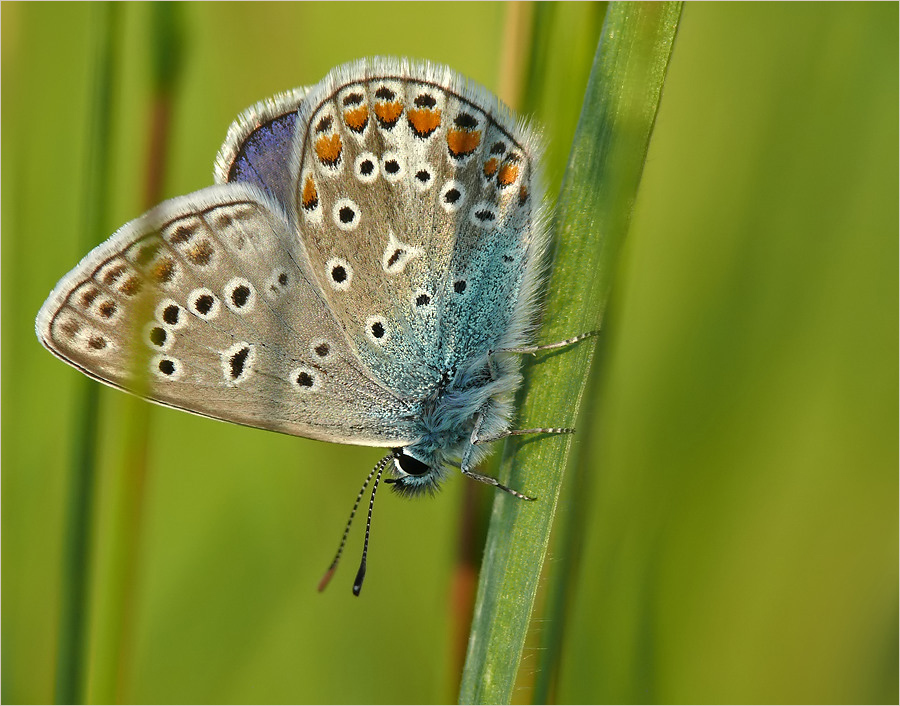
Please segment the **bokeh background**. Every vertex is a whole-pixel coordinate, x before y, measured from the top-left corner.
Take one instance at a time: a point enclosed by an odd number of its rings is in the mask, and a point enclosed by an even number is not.
[[[531,701],[531,683],[548,667],[541,640],[550,625],[562,630],[550,698],[562,702],[897,702],[898,696],[898,8],[896,4],[765,4],[688,4],[684,10],[638,200],[602,336],[579,442],[585,447],[559,506],[560,521],[585,497],[575,545],[556,545],[545,569],[573,575],[563,609],[537,613],[516,699]],[[366,586],[359,600],[349,593],[363,533],[352,533],[347,559],[325,594],[316,593],[361,480],[380,455],[376,450],[336,446],[227,425],[153,407],[105,388],[99,390],[93,491],[79,504],[75,476],[93,384],[43,351],[33,334],[33,317],[52,286],[94,245],[146,208],[152,160],[162,164],[161,199],[210,185],[213,158],[233,117],[257,100],[290,87],[314,83],[336,64],[374,53],[444,61],[546,125],[549,195],[558,189],[603,16],[603,4],[187,4],[166,11],[138,2],[112,10],[114,37],[106,121],[108,177],[94,234],[83,232],[92,212],[98,64],[109,11],[87,3],[2,4],[2,700],[7,703],[52,701],[65,630],[60,617],[75,605],[85,620],[78,687],[89,702],[453,702],[468,616],[456,600],[464,505],[487,508],[491,491],[452,480],[437,499],[408,502],[384,492],[377,508]],[[72,556],[69,516],[75,504],[87,512],[87,549]],[[159,109],[169,115],[162,149],[152,148]],[[84,579],[87,594],[73,597],[68,566]],[[161,63],[172,81],[160,102],[157,77]]]

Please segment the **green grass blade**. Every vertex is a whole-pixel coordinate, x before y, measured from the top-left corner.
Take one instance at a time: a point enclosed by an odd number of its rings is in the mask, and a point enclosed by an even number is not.
[[[550,342],[599,327],[629,223],[681,11],[681,3],[647,4],[611,3],[595,59],[556,214],[554,263],[550,279],[542,340]],[[549,539],[558,496],[572,441],[571,436],[554,439],[529,439],[506,444],[500,476],[503,481],[538,496],[537,503],[523,503],[505,494],[498,494],[494,504],[459,699],[461,703],[508,703],[511,699]],[[574,347],[541,355],[537,365],[528,365],[519,423],[523,426],[572,426],[586,385],[594,344],[590,339]]]
[[[118,470],[118,487],[112,506],[111,529],[104,538],[108,558],[99,580],[101,587],[98,601],[102,606],[94,630],[95,651],[89,698],[94,703],[129,703],[134,676],[142,568],[146,559],[143,542],[148,487],[151,481],[151,466],[149,462],[150,430],[153,419],[150,406],[135,397],[124,400],[123,451]],[[153,39],[151,56],[149,142],[143,189],[143,208],[149,208],[161,200],[169,156],[168,143],[174,91],[180,65],[178,58],[181,52],[180,18],[177,4],[150,4],[144,8],[149,16],[145,31]],[[135,357],[134,380],[141,381]]]
[[[97,459],[97,418],[99,411],[98,384],[86,379],[81,381],[81,392],[76,403],[80,422],[73,440],[72,460],[61,577],[62,584],[54,701],[58,703],[83,703],[87,679],[86,636],[89,614],[89,577],[92,553],[90,534],[95,483],[95,467]],[[87,139],[91,156],[87,164],[83,188],[86,207],[83,223],[82,239],[88,248],[94,245],[103,220],[103,203],[109,180],[109,121],[115,35],[114,11],[108,4],[100,3],[94,7],[96,26],[96,54],[94,70],[93,106]]]

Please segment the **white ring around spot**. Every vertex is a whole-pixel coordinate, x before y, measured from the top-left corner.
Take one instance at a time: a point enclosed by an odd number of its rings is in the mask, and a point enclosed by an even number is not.
[[[379,316],[369,316],[366,321],[365,328],[366,334],[370,341],[376,345],[383,346],[391,337],[391,332],[383,317]],[[379,323],[383,330],[383,334],[381,337],[377,337],[373,331],[373,326],[375,326]]]
[[[345,291],[350,287],[353,276],[353,271],[350,265],[344,260],[340,258],[331,258],[326,264],[325,277],[331,287],[336,291]],[[335,281],[333,270],[337,267],[343,268],[345,276],[343,280],[339,281]]]
[[[194,290],[189,294],[187,299],[190,312],[197,317],[207,321],[214,319],[218,316],[220,309],[220,298],[210,290],[206,288],[199,288]],[[197,303],[200,298],[207,296],[212,297],[212,304],[207,313],[200,312],[197,308]]]
[[[245,278],[239,277],[235,277],[228,281],[223,289],[223,297],[228,308],[232,311],[239,314],[246,314],[253,310],[256,302],[256,291],[251,282]],[[233,298],[236,290],[241,287],[246,287],[249,291],[246,301],[241,306],[234,302]]]
[[[371,152],[364,152],[358,155],[354,163],[354,173],[358,181],[362,183],[367,184],[374,182],[378,178],[379,172],[379,161],[376,155]],[[365,176],[361,170],[362,163],[366,161],[370,162],[372,166],[371,172]]]
[[[353,201],[346,198],[342,198],[335,202],[332,212],[333,221],[338,228],[344,231],[350,231],[355,229],[360,224],[361,218],[361,212],[359,206]],[[347,221],[341,219],[346,216],[348,208],[353,217]]]
[[[151,372],[161,379],[166,380],[176,380],[180,379],[183,373],[183,366],[180,360],[170,356],[158,355],[152,358],[150,362],[150,368]],[[166,374],[160,370],[160,365],[163,361],[167,361],[171,362],[174,368],[172,374]]]
[[[289,374],[289,381],[291,385],[295,390],[304,394],[308,393],[317,392],[322,386],[323,374],[312,368],[305,366],[301,366],[292,370]],[[311,385],[305,385],[298,382],[298,377],[304,374],[313,380]]]

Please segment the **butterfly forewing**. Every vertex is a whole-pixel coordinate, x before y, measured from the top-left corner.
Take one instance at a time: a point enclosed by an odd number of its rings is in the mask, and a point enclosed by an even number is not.
[[[57,286],[37,318],[38,336],[50,350],[96,379],[167,405],[207,416],[313,438],[371,445],[402,444],[408,432],[407,408],[360,366],[324,302],[307,264],[303,247],[278,207],[253,187],[228,183],[169,201],[128,225],[95,250]],[[372,409],[391,411],[373,416]]]
[[[488,92],[472,87],[451,71],[429,65],[413,66],[400,62],[375,65],[364,62],[334,72],[308,95],[299,112],[306,132],[298,133],[295,158],[297,180],[295,195],[299,232],[328,304],[343,326],[360,358],[377,379],[406,398],[421,399],[441,385],[445,372],[508,341],[525,271],[536,263],[540,238],[532,232],[534,204],[540,202],[531,160],[536,141],[527,130],[516,125],[506,109]]]

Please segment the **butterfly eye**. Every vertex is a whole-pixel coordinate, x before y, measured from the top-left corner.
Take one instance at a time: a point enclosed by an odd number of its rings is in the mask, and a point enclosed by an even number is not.
[[[395,460],[400,469],[406,474],[414,476],[421,476],[431,471],[429,466],[415,458],[403,452],[403,450],[398,450],[395,454]]]

